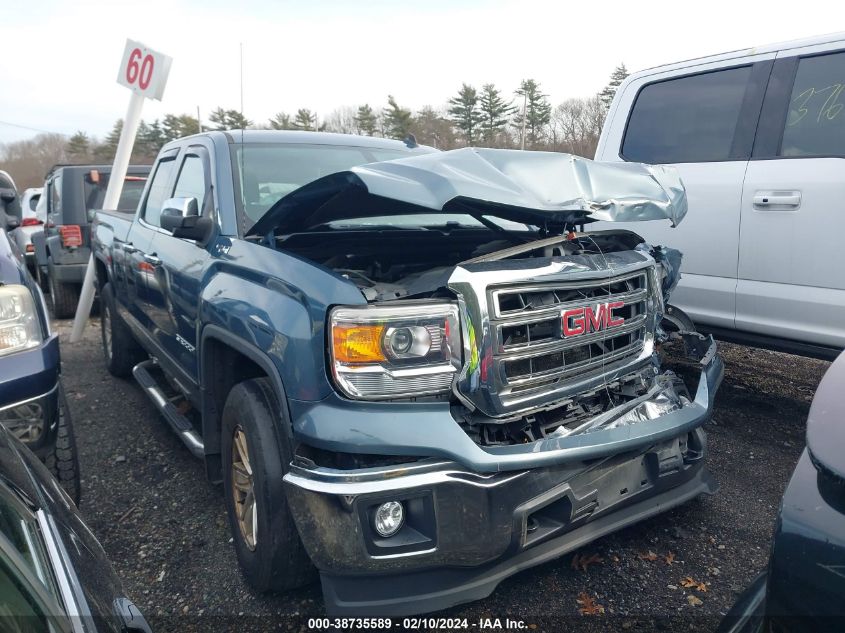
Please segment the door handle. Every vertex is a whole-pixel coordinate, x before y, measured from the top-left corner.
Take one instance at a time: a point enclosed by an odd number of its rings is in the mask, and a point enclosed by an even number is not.
[[[795,209],[799,208],[801,203],[801,191],[757,191],[753,198],[753,205],[755,208],[776,210]]]
[[[149,254],[144,254],[143,258],[145,262],[146,262],[153,266],[157,266],[161,264],[161,259],[157,257],[155,253]]]

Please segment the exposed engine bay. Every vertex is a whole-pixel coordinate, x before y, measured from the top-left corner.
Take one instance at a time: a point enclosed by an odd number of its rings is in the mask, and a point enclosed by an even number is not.
[[[467,261],[494,261],[510,258],[549,258],[585,254],[608,253],[635,249],[645,241],[633,232],[620,230],[582,233],[571,232],[564,236],[548,238],[531,231],[509,232],[470,228],[452,228],[448,226],[442,228],[354,230],[343,231],[333,230],[296,234],[279,239],[279,248],[302,256],[321,264],[355,283],[369,302],[384,301],[406,298],[423,298],[439,296],[454,266]]]

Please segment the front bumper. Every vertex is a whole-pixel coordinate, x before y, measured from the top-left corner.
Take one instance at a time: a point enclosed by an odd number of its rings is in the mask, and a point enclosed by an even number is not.
[[[438,610],[488,596],[503,579],[526,568],[557,558],[602,536],[672,508],[703,493],[713,493],[717,485],[704,467],[704,433],[700,430],[639,454],[615,456],[599,464],[564,465],[483,477],[442,464],[430,472],[374,482],[332,483],[303,479],[301,470],[286,477],[288,500],[307,551],[320,572],[326,608],[330,614],[399,616]],[[396,499],[403,501],[407,511],[406,525],[391,539],[375,538],[369,519],[378,503]],[[693,450],[680,451],[683,443],[698,444]],[[398,539],[393,547],[386,543]]]
[[[58,428],[59,394],[59,372],[60,366],[58,336],[54,334],[46,342],[36,348],[0,357],[0,422],[10,429],[14,435],[39,455],[54,444]]]
[[[305,547],[321,575],[327,610],[332,614],[403,615],[437,610],[488,596],[500,581],[516,572],[570,552],[603,535],[669,509],[717,486],[704,467],[706,443],[701,426],[710,416],[715,392],[724,372],[721,360],[713,353],[705,356],[695,400],[662,416],[624,426],[500,449],[483,448],[469,441],[475,451],[458,459],[436,459],[455,451],[451,439],[430,432],[425,435],[444,449],[430,459],[399,466],[345,470],[323,468],[301,458],[294,462],[285,478],[288,501]],[[374,511],[381,503],[393,500],[403,501],[407,520],[397,534],[387,539],[378,536],[371,525]],[[453,420],[452,426],[468,438]]]

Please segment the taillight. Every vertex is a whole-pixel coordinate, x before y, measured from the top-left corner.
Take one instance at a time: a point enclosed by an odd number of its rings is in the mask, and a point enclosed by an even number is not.
[[[41,225],[42,223],[43,222],[36,218],[27,217],[29,218],[24,218],[21,223],[21,226],[32,226]]]
[[[33,253],[34,251],[34,245],[32,244],[27,244],[26,247],[26,253]]]
[[[82,245],[82,238],[81,227],[78,225],[64,225],[59,227],[59,232],[63,246],[67,248],[75,248]]]

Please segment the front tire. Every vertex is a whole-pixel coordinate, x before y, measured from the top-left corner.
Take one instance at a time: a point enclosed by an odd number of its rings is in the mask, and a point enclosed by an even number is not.
[[[126,324],[116,312],[116,303],[111,283],[106,283],[100,292],[101,300],[101,337],[105,361],[109,373],[116,377],[125,378],[131,375],[133,367],[144,360],[145,355],[144,351],[134,338]]]
[[[80,477],[78,458],[74,432],[69,409],[63,388],[59,386],[58,417],[58,432],[55,444],[44,457],[44,464],[78,507],[81,495]]]
[[[56,281],[55,268],[52,259],[48,259],[48,281],[50,289],[51,303],[53,310],[54,317],[61,319],[73,317],[79,300],[80,288],[79,284],[69,283],[64,283]]]
[[[290,590],[307,584],[315,578],[315,570],[304,548],[288,506],[282,479],[292,458],[292,448],[288,438],[281,430],[287,421],[279,417],[284,414],[270,382],[266,377],[244,381],[234,386],[227,397],[222,416],[222,439],[224,494],[229,521],[238,560],[248,583],[259,592]]]

